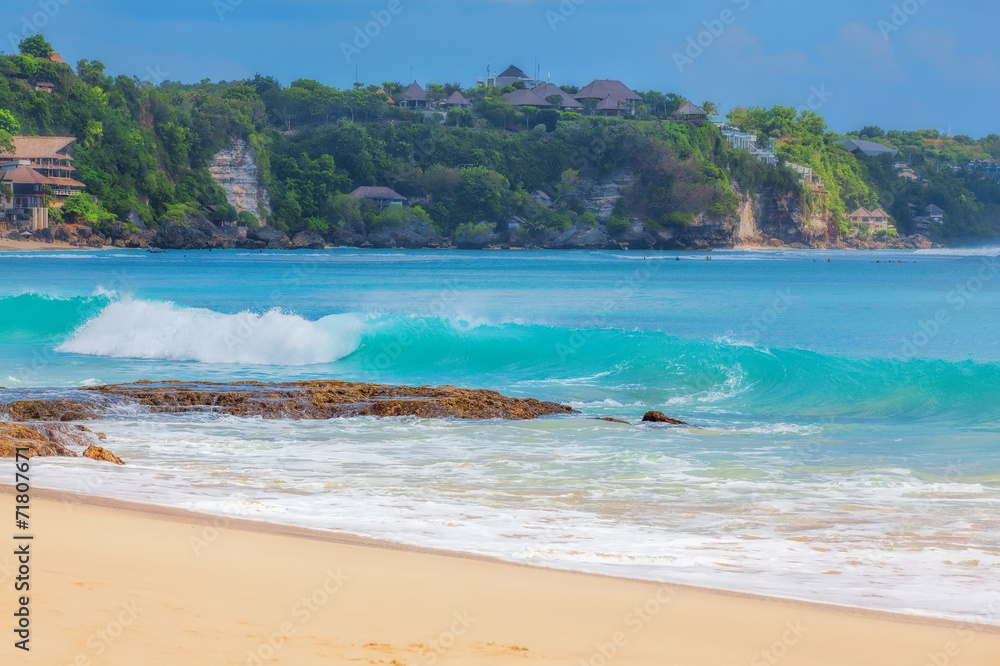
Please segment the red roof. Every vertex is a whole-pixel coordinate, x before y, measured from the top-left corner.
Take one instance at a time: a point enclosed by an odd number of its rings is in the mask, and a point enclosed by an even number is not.
[[[15,184],[54,184],[53,180],[41,174],[33,168],[24,165],[20,165],[13,169],[8,170],[0,179],[4,182]]]
[[[84,188],[87,186],[81,182],[71,178],[58,177],[54,177],[50,179],[56,186],[71,187]]]

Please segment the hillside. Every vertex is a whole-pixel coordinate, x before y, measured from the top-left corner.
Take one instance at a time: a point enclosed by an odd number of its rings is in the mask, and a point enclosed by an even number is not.
[[[249,246],[281,244],[281,234],[301,235],[304,244],[465,247],[504,246],[708,248],[750,244],[822,246],[871,243],[844,219],[856,206],[881,204],[891,211],[902,236],[913,231],[907,204],[937,203],[949,212],[939,238],[992,237],[999,231],[1000,186],[947,168],[974,154],[990,155],[982,145],[953,141],[913,144],[910,134],[888,133],[926,183],[898,184],[891,164],[856,157],[837,145],[819,117],[780,110],[735,110],[732,120],[778,139],[778,157],[815,168],[826,188],[818,194],[797,182],[797,175],[783,166],[767,166],[729,145],[712,122],[672,117],[682,99],[654,91],[642,92],[643,102],[623,117],[601,117],[589,108],[566,111],[511,107],[501,89],[485,87],[462,91],[472,107],[447,110],[404,109],[388,102],[403,89],[393,82],[341,91],[304,79],[285,87],[265,75],[234,82],[156,85],[124,76],[110,77],[101,62],[82,60],[75,67],[24,54],[0,57],[0,135],[64,135],[78,138],[73,151],[77,177],[92,197],[76,195],[52,213],[53,225],[86,226],[101,241],[160,245],[197,244],[217,235],[205,222],[269,225]],[[406,205],[381,209],[349,194],[359,186],[387,186],[406,199]],[[429,97],[443,99],[460,88],[430,85]]]

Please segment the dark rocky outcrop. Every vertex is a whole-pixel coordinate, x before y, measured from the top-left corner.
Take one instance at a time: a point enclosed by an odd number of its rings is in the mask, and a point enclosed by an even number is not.
[[[595,420],[597,420],[612,423],[628,425],[632,425],[630,422],[620,419],[609,417],[603,417]]]
[[[406,226],[386,226],[371,231],[368,236],[367,241],[374,248],[390,248],[417,249],[431,247],[439,247],[443,245],[444,241],[435,229],[427,221],[420,219],[412,219]]]
[[[649,411],[644,416],[642,420],[643,422],[654,423],[664,423],[674,425],[688,425],[687,423],[667,416],[660,412],[654,411]]]
[[[288,240],[288,236],[283,232],[273,227],[267,226],[261,226],[247,229],[247,240],[259,243],[271,249],[280,249]]]
[[[464,228],[455,236],[454,245],[460,249],[482,249],[494,245],[500,241],[500,236],[493,225],[488,225],[483,228],[477,230],[474,226],[472,229]]]
[[[543,243],[543,247],[550,249],[581,249],[586,250],[609,249],[621,249],[621,245],[611,237],[604,226],[589,227],[584,225],[576,225],[570,229],[557,235]]]
[[[317,233],[308,231],[303,231],[295,235],[291,242],[292,249],[325,249],[326,243],[322,236]]]
[[[12,421],[55,421],[100,419],[122,404],[134,404],[146,407],[151,413],[213,412],[242,417],[259,417],[267,419],[325,419],[370,416],[382,417],[407,416],[480,420],[494,419],[525,420],[547,415],[573,413],[572,408],[554,403],[507,397],[493,391],[464,389],[453,387],[408,387],[334,381],[309,381],[291,383],[269,384],[251,382],[228,384],[170,382],[156,383],[150,382],[76,389],[80,399],[67,398],[20,401],[0,406]]]
[[[335,381],[311,381],[281,384],[244,383],[232,384],[184,383],[142,383],[81,389],[145,406],[154,412],[209,411],[244,417],[256,416],[268,419],[326,419],[365,416],[389,417],[412,416],[423,418],[494,419],[525,420],[547,415],[572,413],[572,409],[566,406],[530,399],[509,398],[493,391],[461,389],[454,387],[406,387]]]

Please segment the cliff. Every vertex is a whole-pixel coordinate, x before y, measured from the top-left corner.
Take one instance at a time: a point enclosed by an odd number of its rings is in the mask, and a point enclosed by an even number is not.
[[[264,222],[271,214],[270,200],[267,190],[262,185],[262,178],[257,160],[251,147],[242,137],[236,136],[229,146],[215,154],[209,165],[209,171],[214,179],[226,192],[228,202],[236,208],[237,212],[248,211]]]

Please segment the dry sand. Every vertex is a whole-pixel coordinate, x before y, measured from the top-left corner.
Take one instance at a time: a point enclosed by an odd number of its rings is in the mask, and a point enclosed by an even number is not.
[[[59,251],[72,250],[93,251],[95,248],[76,246],[66,242],[56,241],[50,242],[52,243],[33,240],[23,241],[16,241],[5,238],[0,238],[0,252],[7,251],[16,251],[20,252],[37,251]]]
[[[694,665],[925,666],[996,666],[1000,661],[1000,632],[954,624],[696,589],[531,568],[479,558],[399,547],[341,535],[209,517],[175,510],[34,490],[31,513],[31,653],[15,651],[12,539],[14,512],[10,486],[0,487],[0,515],[7,516],[0,559],[0,663],[53,666],[99,664],[142,666],[153,664],[321,664],[470,665],[491,664]]]

